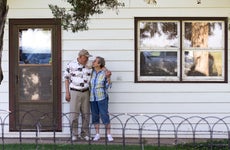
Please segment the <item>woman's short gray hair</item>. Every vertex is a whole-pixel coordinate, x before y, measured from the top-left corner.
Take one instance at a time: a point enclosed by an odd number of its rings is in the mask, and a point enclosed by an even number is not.
[[[105,59],[103,57],[97,56],[96,59],[98,59],[98,63],[99,63],[101,68],[103,68],[105,65]]]

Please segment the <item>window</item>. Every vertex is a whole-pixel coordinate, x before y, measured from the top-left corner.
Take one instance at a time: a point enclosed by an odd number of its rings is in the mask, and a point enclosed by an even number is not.
[[[150,18],[136,17],[135,20],[135,82],[217,82],[226,83],[227,81],[227,28],[227,18],[223,17],[207,18],[164,18],[160,17]]]

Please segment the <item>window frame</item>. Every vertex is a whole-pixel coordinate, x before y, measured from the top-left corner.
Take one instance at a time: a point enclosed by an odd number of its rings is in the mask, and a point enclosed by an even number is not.
[[[134,20],[134,31],[135,29],[134,35],[135,41],[134,39],[135,54],[134,59],[135,57],[135,62],[134,71],[135,69],[134,78],[134,82],[137,83],[227,83],[228,81],[228,73],[227,71],[228,65],[228,19],[227,17],[135,17]],[[213,22],[217,22],[221,21],[223,25],[223,39],[224,37],[223,46],[223,50],[222,52],[224,56],[222,56],[222,61],[224,66],[222,66],[223,71],[222,79],[216,79],[212,77],[198,77],[194,76],[188,77],[186,81],[184,75],[183,70],[184,72],[183,63],[184,55],[183,53],[185,52],[186,48],[183,47],[184,31],[184,22],[194,21]],[[177,66],[178,66],[177,71],[177,78],[176,80],[174,75],[174,77],[168,76],[147,76],[145,81],[145,76],[141,76],[140,69],[141,69],[140,64],[141,62],[140,57],[141,53],[140,44],[140,40],[139,35],[140,37],[140,33],[139,23],[145,21],[165,22],[169,21],[170,22],[179,22],[179,32],[178,30],[179,39],[178,44],[179,48],[177,56],[177,61],[178,59]],[[210,50],[211,48],[207,49]],[[204,80],[201,79],[203,78]]]

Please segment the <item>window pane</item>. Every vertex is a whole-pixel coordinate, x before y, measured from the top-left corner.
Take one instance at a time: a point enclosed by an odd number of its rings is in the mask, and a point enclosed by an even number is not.
[[[222,52],[201,51],[186,51],[184,54],[184,72],[186,76],[215,76],[219,77],[223,75],[222,71],[223,65],[223,59]]]
[[[141,21],[143,22],[139,22],[139,33],[140,42],[139,40],[140,48],[143,49],[164,48],[178,48],[179,46],[178,26],[178,22],[162,22]]]
[[[20,29],[19,32],[19,52],[20,50],[19,63],[22,64],[49,64],[51,61],[51,29],[47,29],[37,28],[34,29],[30,28],[28,29]]]
[[[224,30],[222,22],[209,22],[205,21],[201,22],[193,21],[195,22],[185,22],[184,25],[184,34],[185,36],[184,41],[183,43],[185,48],[222,48],[224,47],[223,42],[224,44],[224,34],[223,30]]]
[[[140,75],[143,76],[177,76],[177,52],[173,51],[142,51],[140,54]]]

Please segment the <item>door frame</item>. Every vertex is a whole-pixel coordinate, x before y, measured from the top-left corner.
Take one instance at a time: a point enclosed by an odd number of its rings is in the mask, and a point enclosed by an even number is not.
[[[62,20],[58,19],[38,18],[40,19],[9,19],[9,107],[11,112],[10,116],[9,125],[9,130],[12,131],[18,131],[16,124],[16,107],[17,94],[15,94],[16,90],[17,90],[15,85],[17,84],[18,76],[17,70],[18,60],[17,56],[18,52],[16,52],[16,51],[19,46],[17,41],[18,37],[15,37],[15,32],[18,32],[19,27],[23,27],[23,26],[27,27],[30,26],[36,28],[37,25],[46,27],[47,26],[51,26],[52,30],[54,30],[52,33],[52,65],[53,73],[52,71],[53,79],[53,102],[54,114],[57,114],[55,120],[56,118],[56,125],[54,130],[57,131],[62,131],[62,119],[61,115],[62,109],[61,111],[62,106],[61,99],[61,85],[62,81],[61,74],[62,74],[61,69],[61,61],[62,63],[61,54],[61,21]]]

